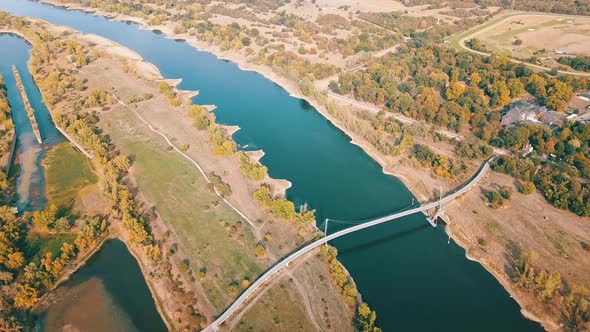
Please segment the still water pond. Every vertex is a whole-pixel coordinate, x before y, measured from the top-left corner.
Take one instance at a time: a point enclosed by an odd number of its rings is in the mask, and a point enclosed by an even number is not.
[[[162,332],[168,330],[159,315],[148,287],[143,279],[142,273],[135,259],[120,240],[108,240],[99,251],[92,258],[52,295],[54,301],[50,308],[41,315],[39,330],[51,332],[56,331],[77,331],[94,332],[117,331],[137,331]]]

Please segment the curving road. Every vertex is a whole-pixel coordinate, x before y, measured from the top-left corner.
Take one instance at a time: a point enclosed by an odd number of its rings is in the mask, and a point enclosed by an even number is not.
[[[223,323],[259,288],[271,277],[295,260],[300,257],[323,244],[335,239],[354,232],[413,214],[435,208],[441,203],[445,203],[450,201],[467,192],[477,184],[490,168],[490,162],[496,157],[494,156],[487,160],[480,169],[476,176],[463,187],[459,190],[445,197],[440,201],[436,201],[416,208],[404,211],[369,221],[332,234],[326,237],[320,239],[296,251],[271,268],[247,288],[234,302],[228,309],[224,312],[210,325],[202,331],[211,332],[217,331],[219,326]]]

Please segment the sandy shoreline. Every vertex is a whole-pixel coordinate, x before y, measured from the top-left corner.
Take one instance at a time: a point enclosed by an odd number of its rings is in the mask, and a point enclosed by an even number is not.
[[[114,14],[76,5],[61,3],[55,0],[38,0],[41,2],[69,9],[80,10],[97,16],[101,16],[118,21],[129,21],[139,24],[141,29],[153,31],[157,30],[162,32],[169,39],[185,41],[197,50],[210,53],[221,59],[233,62],[242,70],[255,72],[279,85],[293,97],[305,100],[336,127],[346,134],[352,140],[349,142],[359,147],[381,166],[383,173],[397,177],[421,202],[427,198],[419,192],[403,174],[390,171],[383,155],[363,139],[346,128],[328,113],[327,109],[316,100],[302,95],[301,91],[296,83],[276,73],[269,67],[246,62],[244,57],[220,51],[217,47],[198,40],[185,34],[174,34],[171,28],[164,26],[150,26],[142,19],[125,15]],[[526,310],[523,305],[524,301],[519,297],[519,293],[515,290],[510,281],[493,269],[488,263],[470,256],[469,252],[470,244],[463,241],[453,230],[451,226],[445,228],[448,235],[461,247],[465,250],[467,259],[477,262],[483,266],[488,272],[492,274],[521,307],[521,312],[525,318],[541,323],[545,329],[555,329],[555,325],[541,319]],[[166,79],[178,84],[178,79]]]

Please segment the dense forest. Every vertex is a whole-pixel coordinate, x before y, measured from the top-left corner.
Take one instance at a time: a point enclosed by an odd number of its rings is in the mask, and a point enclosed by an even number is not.
[[[375,60],[365,69],[352,73],[342,73],[337,81],[330,84],[331,90],[341,94],[350,94],[357,99],[379,105],[384,105],[388,110],[446,127],[455,131],[468,128],[485,141],[489,142],[500,130],[501,109],[512,101],[521,97],[527,92],[536,98],[539,103],[557,111],[564,111],[574,92],[587,89],[588,83],[585,79],[573,78],[569,76],[552,77],[544,73],[535,73],[523,66],[512,63],[508,57],[499,55],[486,58],[463,52],[459,52],[447,47],[429,43],[425,36],[416,35],[414,39],[401,49],[397,54],[391,54]]]
[[[360,100],[384,106],[386,110],[399,113],[456,131],[468,130],[485,142],[498,147],[507,148],[517,153],[527,144],[531,144],[535,151],[534,156],[540,158],[552,154],[555,160],[549,162],[552,173],[543,173],[544,182],[535,181],[548,200],[558,207],[571,210],[583,216],[590,215],[587,208],[589,199],[587,185],[578,181],[577,177],[587,177],[590,172],[590,161],[587,157],[590,152],[590,125],[577,122],[568,124],[556,131],[543,127],[522,125],[510,128],[503,128],[500,122],[505,106],[528,93],[536,98],[538,103],[558,111],[564,111],[574,91],[586,90],[589,84],[585,79],[562,76],[556,77],[543,73],[534,73],[525,67],[510,62],[507,57],[499,55],[485,58],[429,43],[418,38],[396,53],[376,60],[366,68],[356,73],[342,73],[337,82],[331,82],[330,89],[341,94],[349,94]],[[562,189],[562,193],[569,199],[557,199],[555,185],[566,183],[561,179],[566,174],[572,174],[572,181],[579,190]]]

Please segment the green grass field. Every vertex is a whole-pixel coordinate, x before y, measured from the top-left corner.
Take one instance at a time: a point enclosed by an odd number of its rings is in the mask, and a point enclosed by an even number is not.
[[[70,208],[73,204],[80,190],[86,186],[97,182],[97,178],[92,169],[90,161],[80,152],[75,150],[69,142],[64,142],[52,148],[48,153],[44,161],[46,182],[46,193],[50,204],[54,204],[59,207],[65,207]]]
[[[166,224],[170,226],[181,247],[190,255],[191,265],[195,274],[202,267],[207,268],[207,278],[202,282],[210,300],[218,310],[224,309],[237,294],[227,294],[227,287],[233,280],[240,281],[246,276],[253,280],[264,270],[268,263],[257,259],[254,252],[255,240],[249,225],[244,221],[233,239],[228,236],[225,224],[234,225],[240,220],[240,216],[211,192],[205,181],[192,164],[177,153],[168,149],[165,141],[147,128],[134,114],[127,110],[118,109],[101,115],[101,125],[110,136],[114,144],[132,159],[134,176],[142,192],[151,203],[155,204],[158,212]],[[243,233],[243,243],[236,238]]]
[[[46,253],[50,252],[54,258],[59,256],[60,250],[64,242],[73,242],[77,235],[72,233],[56,234],[49,234],[31,233],[27,235],[25,251],[24,252],[27,262],[34,262],[39,265],[41,259]]]

